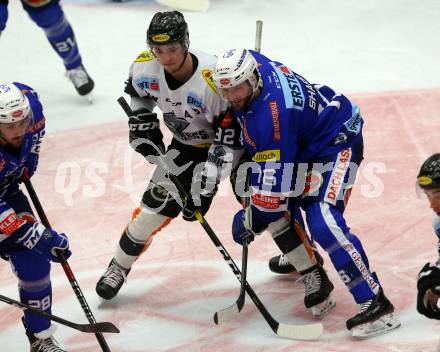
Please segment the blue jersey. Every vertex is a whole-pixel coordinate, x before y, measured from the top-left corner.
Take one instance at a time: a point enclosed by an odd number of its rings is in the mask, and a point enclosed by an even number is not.
[[[25,168],[27,168],[29,176],[32,176],[37,167],[41,142],[44,135],[45,121],[41,104],[36,93],[29,87],[23,84],[18,83],[14,83],[28,99],[31,109],[31,115],[28,129],[23,139],[21,147],[16,153],[12,153],[4,148],[0,146],[0,243],[15,231],[19,227],[21,226],[22,222],[16,218],[15,211],[7,201],[9,197],[17,192],[19,184]]]
[[[258,63],[258,67],[263,83],[263,87],[258,97],[253,100],[245,111],[235,111],[242,125],[242,142],[252,159],[259,164],[259,172],[252,172],[251,185],[253,191],[252,204],[264,219],[263,222],[271,222],[282,216],[287,207],[287,199],[295,184],[295,176],[294,167],[301,163],[309,163],[319,158],[335,154],[354,144],[361,135],[363,121],[359,113],[359,108],[353,104],[343,95],[324,85],[311,84],[304,78],[281,63],[273,61],[255,51],[250,51]]]

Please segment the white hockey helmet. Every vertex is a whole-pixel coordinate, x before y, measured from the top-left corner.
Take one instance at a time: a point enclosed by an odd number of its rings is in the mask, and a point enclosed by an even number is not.
[[[213,77],[217,88],[222,89],[231,88],[239,85],[244,82],[249,81],[252,91],[255,92],[260,87],[262,87],[262,82],[260,74],[258,70],[258,66],[257,62],[251,53],[245,49],[233,49],[222,52],[218,56]]]
[[[10,82],[9,84],[0,84],[0,123],[13,123],[27,118],[30,114],[31,110],[29,102],[26,96],[22,93],[20,89]]]

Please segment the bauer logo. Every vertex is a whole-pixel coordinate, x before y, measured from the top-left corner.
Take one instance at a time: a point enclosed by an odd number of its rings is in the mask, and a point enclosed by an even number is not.
[[[221,80],[220,78],[220,82],[222,85],[226,85],[230,84],[230,79],[228,78],[222,78]]]
[[[420,176],[422,177],[418,177],[418,184],[422,185],[420,186],[425,186],[429,185],[433,182],[431,177],[426,176]]]
[[[279,161],[280,159],[280,150],[266,150],[268,151],[264,151],[256,153],[253,157],[252,160],[258,162],[268,162]]]
[[[164,43],[162,42],[167,42],[170,38],[171,37],[167,34],[157,34],[152,37],[152,40],[155,42]]]

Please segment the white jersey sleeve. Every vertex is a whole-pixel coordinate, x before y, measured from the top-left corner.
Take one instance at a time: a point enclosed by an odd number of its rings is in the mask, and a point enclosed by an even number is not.
[[[216,60],[215,56],[193,50],[189,52],[198,59],[198,67],[189,80],[178,88],[173,90],[168,87],[164,70],[151,52],[146,51],[139,55],[132,65],[130,71],[130,76],[132,88],[140,98],[146,98],[154,100],[163,114],[163,121],[173,135],[174,139],[186,145],[205,147],[213,143],[215,136],[215,132],[213,124],[216,117],[226,112],[228,104],[217,92],[213,79],[213,70]]]

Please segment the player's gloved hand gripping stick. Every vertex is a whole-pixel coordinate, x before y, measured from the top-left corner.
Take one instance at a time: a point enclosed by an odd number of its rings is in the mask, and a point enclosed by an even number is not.
[[[56,254],[59,259],[64,271],[79,302],[87,318],[90,323],[95,324],[96,320],[85,298],[73,273],[70,266],[65,258],[63,251],[57,250]],[[25,174],[23,177],[23,181],[30,197],[37,212],[40,219],[44,226],[51,228],[50,224],[47,218],[43,208],[41,204],[29,177]],[[111,352],[109,347],[101,332],[96,332],[95,335],[103,352]]]

